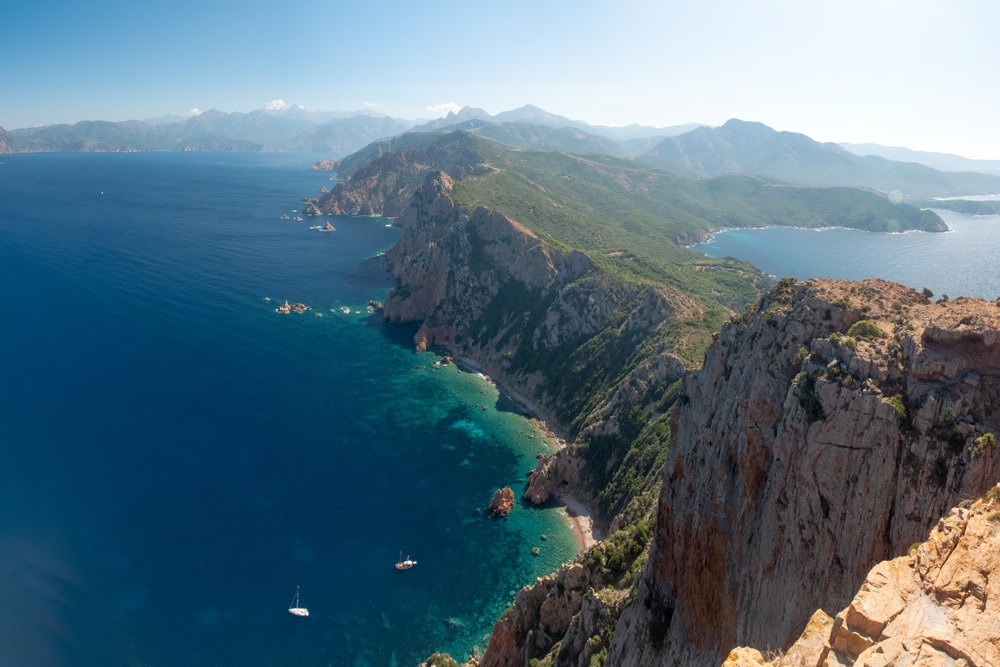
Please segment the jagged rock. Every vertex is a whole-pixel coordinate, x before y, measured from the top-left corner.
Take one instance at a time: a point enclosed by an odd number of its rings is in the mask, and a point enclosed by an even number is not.
[[[652,549],[634,598],[618,622],[607,664],[622,666],[673,664],[718,665],[734,646],[782,647],[800,634],[816,608],[839,608],[848,603],[874,563],[900,555],[961,498],[976,497],[1000,478],[1000,446],[976,447],[977,438],[1000,431],[1000,307],[974,298],[932,304],[913,290],[885,281],[813,281],[780,284],[755,310],[725,326],[698,372],[684,382],[685,398],[673,417],[672,438],[661,492]],[[847,338],[848,328],[861,318],[875,321],[888,338]],[[862,649],[867,635],[844,635],[844,645]]]
[[[926,542],[914,546],[907,555],[877,564],[868,575],[854,599],[833,619],[829,619],[817,643],[815,633],[801,637],[784,655],[782,664],[801,664],[793,661],[801,657],[804,664],[834,666],[1000,665],[997,622],[1000,617],[1000,506],[1000,487],[987,499],[981,499],[967,508],[954,508],[931,532]],[[743,648],[733,650],[725,665],[757,666],[771,663],[751,659],[753,651]]]
[[[562,487],[576,485],[585,462],[574,455],[573,450],[563,448],[552,456],[540,455],[535,470],[530,473],[527,487],[521,498],[537,505],[544,504]]]
[[[496,491],[489,504],[487,510],[490,515],[503,517],[508,515],[514,506],[515,498],[512,489],[507,486]]]
[[[316,171],[331,171],[336,169],[339,164],[339,160],[323,159],[312,165],[311,170]]]
[[[306,200],[303,210],[303,215],[316,216],[321,214],[320,210],[317,206],[315,200]]]
[[[525,667],[533,659],[544,657],[558,640],[564,636],[574,619],[579,614],[592,581],[592,573],[579,564],[571,564],[525,588],[518,592],[513,605],[495,625],[486,651],[479,667]]]

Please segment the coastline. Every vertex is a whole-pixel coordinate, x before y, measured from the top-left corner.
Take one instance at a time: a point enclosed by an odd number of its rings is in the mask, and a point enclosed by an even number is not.
[[[544,438],[553,442],[558,452],[568,446],[565,440],[546,420],[539,416],[540,412],[532,403],[500,384],[474,361],[467,357],[455,358],[456,365],[460,371],[478,374],[496,387],[498,391],[515,403],[528,419],[532,427]],[[566,520],[572,527],[580,554],[604,538],[595,529],[593,519],[589,510],[584,503],[565,491],[554,493],[553,498],[561,510]]]
[[[518,408],[535,426],[539,432],[555,441],[557,451],[563,449],[566,445],[565,436],[558,427],[553,425],[552,419],[546,417],[544,412],[531,402],[513,391],[508,387],[500,383],[477,363],[468,357],[455,357],[454,362],[460,371],[479,374],[496,387],[499,392],[514,403]]]

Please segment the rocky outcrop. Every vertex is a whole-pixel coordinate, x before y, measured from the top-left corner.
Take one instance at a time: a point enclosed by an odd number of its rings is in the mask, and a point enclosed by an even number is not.
[[[0,126],[0,154],[3,154],[12,152],[9,145],[9,133]]]
[[[514,491],[509,487],[504,487],[495,492],[487,508],[487,512],[492,516],[503,517],[507,516],[513,508],[515,501]]]
[[[311,170],[316,171],[332,171],[336,169],[338,165],[339,161],[337,160],[323,159],[312,165]]]
[[[317,200],[313,199],[305,198],[304,203],[303,214],[305,215],[314,216],[322,214],[320,210],[317,206]]]
[[[879,563],[871,570],[854,599],[833,619],[818,609],[804,634],[786,651],[768,660],[754,649],[742,648],[732,650],[724,665],[750,667],[806,664],[831,666],[892,665],[902,667],[913,665],[1000,665],[1000,555],[1000,487],[987,497],[954,509],[936,525],[925,542],[913,546],[907,555]]]
[[[534,586],[525,587],[518,593],[512,606],[496,624],[491,635],[489,646],[480,663],[480,667],[525,667],[534,659],[545,657],[556,642],[564,636],[571,625],[600,614],[602,606],[589,591],[592,585],[592,572],[579,564],[571,564],[544,578],[539,578]],[[580,613],[586,604],[588,613]]]
[[[816,608],[839,609],[848,603],[874,564],[907,552],[951,506],[981,494],[1000,478],[1000,450],[993,434],[1000,432],[1000,308],[997,303],[968,299],[931,303],[914,291],[885,281],[785,281],[752,311],[725,326],[699,372],[684,381],[684,397],[673,417],[672,436],[650,556],[632,603],[619,618],[607,665],[717,665],[737,644],[757,648],[788,646],[803,631]]]
[[[563,449],[553,455],[540,455],[535,470],[529,474],[527,487],[521,498],[539,506],[546,502],[564,486],[574,486],[579,482],[584,463],[582,459],[573,455],[571,449]]]

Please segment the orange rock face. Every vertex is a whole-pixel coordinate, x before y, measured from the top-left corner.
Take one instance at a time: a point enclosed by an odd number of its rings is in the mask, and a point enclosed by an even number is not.
[[[498,516],[502,517],[508,515],[514,506],[515,500],[513,490],[507,486],[496,491],[487,509],[488,513],[494,516]]]
[[[763,665],[798,664],[834,666],[891,665],[902,667],[921,665],[1000,665],[1000,624],[1000,503],[1000,487],[990,497],[953,510],[936,525],[925,542],[914,546],[908,555],[879,563],[871,570],[853,600],[832,620],[820,610],[813,616],[827,619],[818,638],[806,632],[779,660],[766,661],[756,650],[744,648],[733,649],[724,664],[728,666],[759,667]]]

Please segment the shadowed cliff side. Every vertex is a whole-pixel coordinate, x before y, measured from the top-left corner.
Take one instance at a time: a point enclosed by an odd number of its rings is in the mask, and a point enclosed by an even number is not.
[[[941,515],[964,499],[979,496],[1000,478],[1000,449],[993,443],[1000,426],[1000,309],[996,303],[964,298],[932,304],[911,289],[883,281],[783,281],[753,310],[724,327],[700,371],[686,380],[675,418],[651,552],[634,597],[617,624],[607,665],[717,665],[736,644],[759,648],[787,646],[802,631],[816,608],[839,609],[848,603],[874,563],[902,554],[924,536]]]

